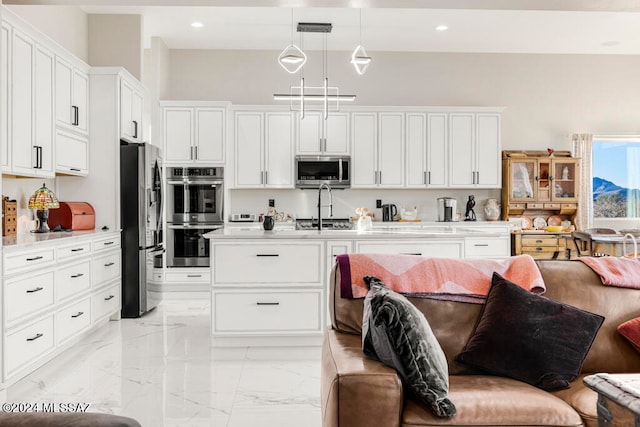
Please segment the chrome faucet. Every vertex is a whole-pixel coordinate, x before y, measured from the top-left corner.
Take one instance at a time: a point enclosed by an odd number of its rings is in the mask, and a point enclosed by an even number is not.
[[[318,195],[318,230],[321,231],[322,229],[322,218],[321,207],[328,206],[330,209],[330,213],[329,218],[332,218],[333,214],[333,210],[332,195],[331,188],[329,184],[325,182],[319,186]],[[322,197],[321,198],[323,188],[326,188],[329,194],[330,199],[329,200],[329,205],[322,205],[321,201]]]

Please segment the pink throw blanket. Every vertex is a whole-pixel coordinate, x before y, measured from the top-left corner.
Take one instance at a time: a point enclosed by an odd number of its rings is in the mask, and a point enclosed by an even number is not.
[[[544,293],[546,289],[540,272],[532,257],[528,255],[520,255],[499,261],[486,259],[457,259],[402,255],[378,254],[345,254],[337,256],[337,261],[341,279],[341,297],[350,299],[365,297],[368,291],[363,276],[375,276],[391,289],[407,296],[477,303],[483,303],[490,288],[493,272],[497,273],[527,290],[539,294]]]
[[[640,260],[622,257],[615,257],[607,256],[605,257],[580,257],[578,259],[591,268],[595,272],[600,275],[603,284],[613,286],[640,289]]]

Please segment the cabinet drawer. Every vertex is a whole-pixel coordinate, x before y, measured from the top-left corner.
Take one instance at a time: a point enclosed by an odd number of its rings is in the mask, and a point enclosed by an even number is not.
[[[557,210],[561,208],[561,204],[559,203],[544,203],[544,209],[555,210]]]
[[[91,242],[91,247],[93,252],[103,251],[106,250],[120,248],[121,244],[121,240],[120,235],[113,235],[113,236],[106,238],[97,239]]]
[[[508,205],[510,210],[516,211],[519,210],[524,210],[526,207],[525,203],[509,203]]]
[[[90,254],[91,250],[91,244],[90,240],[85,242],[80,242],[73,245],[68,245],[57,248],[57,257],[58,261],[63,261],[70,260],[86,255]]]
[[[269,283],[316,284],[321,282],[321,267],[323,263],[322,244],[301,244],[297,243],[285,244],[219,245],[214,246],[214,278],[216,284],[225,283],[251,284],[260,283]]]
[[[499,256],[510,257],[510,247],[508,239],[488,239],[472,238],[465,240],[465,257],[492,257]]]
[[[538,248],[531,248],[524,250],[523,248],[522,254],[526,254],[531,255],[535,259],[565,259],[564,250],[554,250],[554,248],[544,247]],[[538,251],[534,249],[541,249]]]
[[[91,260],[86,260],[86,261],[61,268],[55,271],[56,300],[59,301],[77,294],[91,287]]]
[[[312,292],[263,292],[233,293],[214,293],[214,326],[216,332],[293,331],[291,332],[321,331],[320,309],[321,303],[321,290]]]
[[[92,285],[94,288],[118,277],[121,275],[121,252],[117,251],[106,255],[98,257],[92,260]]]
[[[89,297],[85,298],[85,299],[57,312],[55,320],[56,340],[57,344],[59,344],[86,328],[91,324],[91,315],[90,311],[91,307],[91,301]]]
[[[557,247],[558,243],[558,238],[555,236],[523,236],[521,242],[523,247],[526,246],[550,246]]]
[[[526,203],[527,209],[542,209],[544,208],[544,204],[542,203]]]
[[[120,302],[121,301],[120,296],[121,291],[120,284],[118,284],[107,289],[92,296],[91,301],[91,315],[92,323],[107,315],[120,310],[121,307]]]
[[[399,254],[440,257],[454,258],[458,259],[463,257],[463,241],[456,241],[449,240],[445,241],[430,241],[430,243],[420,242],[393,243],[385,242],[376,242],[356,243],[356,253],[372,253]]]
[[[54,303],[54,274],[52,271],[33,276],[23,277],[18,279],[7,281],[5,285],[5,308],[7,321],[10,322],[20,317],[51,305]]]
[[[179,272],[169,270],[165,273],[165,277],[164,279],[166,283],[209,283],[211,279],[211,275],[210,271],[202,272],[204,271],[195,271],[191,272],[177,271]],[[163,279],[160,277],[160,281]]]
[[[49,315],[43,319],[18,330],[7,335],[5,343],[5,367],[7,376],[11,376],[17,369],[27,365],[45,354],[54,348],[54,322],[53,315]]]
[[[50,265],[54,263],[54,248],[48,248],[44,249],[38,249],[13,253],[6,253],[4,257],[4,270],[5,274],[10,274],[14,272],[23,271],[31,269],[40,268],[45,265]]]

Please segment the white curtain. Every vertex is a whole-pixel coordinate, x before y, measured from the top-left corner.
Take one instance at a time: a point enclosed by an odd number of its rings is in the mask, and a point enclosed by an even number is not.
[[[581,159],[580,166],[581,177],[578,201],[579,205],[578,212],[576,216],[575,224],[578,231],[593,227],[593,190],[592,185],[593,181],[592,174],[592,154],[593,134],[572,134],[572,156]]]

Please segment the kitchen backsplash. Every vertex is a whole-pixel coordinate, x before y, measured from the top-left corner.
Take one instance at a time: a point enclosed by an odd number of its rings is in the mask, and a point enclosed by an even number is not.
[[[500,189],[456,190],[434,190],[348,189],[348,190],[332,190],[334,217],[356,216],[355,209],[359,207],[366,207],[376,214],[373,220],[382,220],[382,209],[376,209],[376,200],[381,199],[383,204],[396,204],[399,213],[401,206],[411,210],[415,205],[418,210],[418,218],[424,221],[437,221],[438,217],[437,208],[437,198],[442,197],[453,197],[457,199],[457,212],[464,218],[468,196],[474,194],[476,203],[474,210],[479,221],[485,220],[483,208],[487,199],[492,198],[500,200]],[[226,203],[227,221],[231,213],[265,213],[269,199],[275,199],[275,207],[277,211],[292,214],[294,218],[304,218],[317,217],[318,190],[280,190],[276,189],[260,190],[236,190],[229,190],[229,198]],[[328,204],[329,200],[328,196],[323,189],[322,200],[322,205]],[[323,207],[322,212],[324,217],[329,216],[329,207]]]
[[[56,194],[56,188],[54,179],[32,178],[12,178],[8,176],[2,176],[2,194],[5,196],[17,201],[17,209],[18,225],[21,226],[21,217],[31,221],[35,219],[35,214],[28,206],[29,199],[37,189],[41,187],[43,183]],[[18,229],[18,233],[25,230]]]

